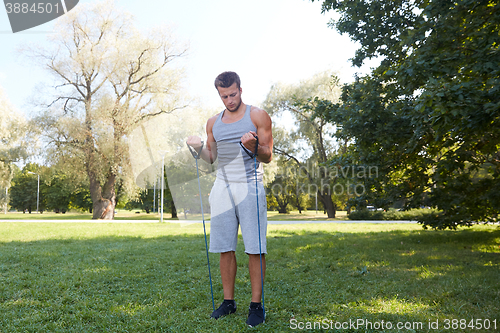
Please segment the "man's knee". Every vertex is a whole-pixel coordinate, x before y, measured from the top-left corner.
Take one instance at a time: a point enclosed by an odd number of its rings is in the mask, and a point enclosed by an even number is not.
[[[259,254],[260,253],[254,254],[247,253],[247,255],[251,258],[260,258],[260,256],[265,257],[266,254],[265,253]]]
[[[221,252],[220,255],[221,259],[227,259],[235,257],[235,251],[228,251],[226,252]]]

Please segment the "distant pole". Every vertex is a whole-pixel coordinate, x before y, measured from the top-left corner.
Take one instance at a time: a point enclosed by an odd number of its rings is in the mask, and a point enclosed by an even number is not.
[[[317,195],[317,191],[316,193],[315,201],[316,205],[316,214],[318,214],[318,210]]]
[[[37,174],[38,178],[37,185],[37,209],[36,211],[38,215],[39,212],[39,193],[40,185],[39,187],[40,183],[40,176],[41,175]]]
[[[155,204],[156,198],[156,184],[157,180],[155,176],[154,188],[153,203],[153,213],[155,213],[155,206],[156,202]]]
[[[163,222],[163,212],[164,190],[164,157],[165,155],[163,153],[162,160],[162,171],[161,188],[161,222]]]
[[[5,190],[5,201],[4,214],[7,214],[8,198],[8,187],[6,187]]]

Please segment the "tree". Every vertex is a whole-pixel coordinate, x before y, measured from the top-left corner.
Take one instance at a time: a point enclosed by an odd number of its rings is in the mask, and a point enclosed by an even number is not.
[[[401,199],[407,208],[429,205],[439,208],[443,213],[425,218],[421,222],[436,228],[455,228],[459,225],[470,225],[478,221],[496,221],[500,206],[500,55],[498,51],[500,20],[500,2],[488,0],[417,0],[376,1],[360,0],[350,1],[324,0],[323,11],[336,10],[341,17],[330,24],[340,32],[345,33],[361,45],[352,61],[354,65],[360,66],[366,58],[380,57],[382,63],[367,76],[358,78],[351,84],[344,87],[340,103],[323,103],[316,111],[321,118],[338,125],[340,137],[350,141],[350,150],[342,157],[352,163],[380,166],[379,177],[370,181],[365,200],[376,198],[385,205]]]
[[[169,113],[182,106],[179,81],[182,73],[170,64],[185,53],[186,49],[174,41],[166,28],[158,28],[144,34],[135,29],[130,15],[118,10],[110,0],[93,4],[79,6],[58,20],[54,30],[58,32],[50,37],[51,48],[28,47],[24,53],[39,61],[54,77],[58,84],[55,88],[55,97],[46,110],[36,121],[43,127],[46,140],[52,148],[52,159],[56,159],[63,154],[68,154],[81,160],[75,166],[81,165],[88,178],[90,194],[93,202],[93,219],[113,219],[116,202],[117,181],[124,189],[133,187],[126,138],[139,124],[158,115]]]
[[[148,214],[152,211],[154,199],[155,200],[157,199],[153,196],[154,192],[150,190],[146,189],[143,189],[145,190],[141,190],[138,194],[137,197],[127,202],[125,208],[129,210],[136,209],[140,209],[144,210]]]
[[[88,184],[89,184],[88,177],[80,168],[76,167],[82,161],[78,157],[68,153],[57,155],[56,163],[46,167],[47,171],[44,175],[44,185],[48,185],[44,193],[47,200],[48,209],[58,212],[67,211],[70,209],[74,209],[91,212],[93,207]],[[49,154],[53,156],[58,152],[50,152]],[[118,189],[116,194],[120,195]]]
[[[336,143],[333,139],[333,126],[323,119],[315,117],[314,108],[309,104],[317,98],[337,102],[340,92],[340,88],[336,76],[329,72],[324,72],[296,85],[282,84],[273,84],[264,104],[264,108],[275,118],[290,114],[296,125],[290,129],[275,128],[274,133],[276,138],[274,147],[275,153],[282,155],[295,162],[297,170],[306,176],[308,181],[316,185],[314,190],[323,204],[329,218],[335,218],[336,208],[332,200],[332,180],[329,169],[320,166],[330,160],[336,150]]]
[[[79,183],[77,186],[76,190],[71,193],[71,199],[70,208],[74,208],[78,209],[92,213],[93,205],[91,196],[87,184]]]
[[[30,213],[37,208],[37,201],[38,203],[38,209],[41,214],[46,208],[46,203],[44,195],[46,188],[45,184],[44,184],[42,175],[48,172],[46,169],[36,164],[28,163],[23,169],[15,174],[12,180],[12,184],[10,192],[10,206],[19,211],[27,211]],[[41,175],[40,180],[40,189],[38,189],[38,175]]]
[[[299,210],[301,210],[300,201],[295,199],[297,196],[295,191],[298,184],[297,181],[298,181],[296,177],[294,177],[294,173],[287,173],[287,165],[290,166],[293,162],[287,161],[284,157],[280,156],[277,160],[278,160],[278,167],[285,172],[283,172],[275,176],[274,181],[268,184],[267,188],[268,198],[269,196],[273,197],[272,202],[276,203],[279,213],[286,214],[290,212],[290,208],[295,202],[295,201],[299,203]]]
[[[51,175],[50,179],[45,181],[45,185],[43,191],[43,196],[46,204],[47,210],[52,210],[57,213],[66,213],[70,208],[72,194],[76,187],[71,181],[67,175],[61,172],[56,172]]]
[[[132,198],[132,200],[128,201],[125,208],[130,210],[133,209],[140,209],[144,210],[148,215],[155,207],[155,212],[159,213],[161,203],[160,203],[161,194],[161,190],[160,179],[157,179],[157,183],[154,185],[149,184],[145,189],[139,189],[137,195]],[[177,216],[177,212],[173,198],[170,190],[168,185],[167,178],[165,172],[163,202],[164,208],[164,212],[169,212],[174,220]]]
[[[8,189],[14,174],[15,167],[13,163],[21,159],[26,157],[26,146],[24,138],[26,133],[26,124],[24,120],[10,103],[0,86],[0,207],[6,207],[9,200],[8,193]]]

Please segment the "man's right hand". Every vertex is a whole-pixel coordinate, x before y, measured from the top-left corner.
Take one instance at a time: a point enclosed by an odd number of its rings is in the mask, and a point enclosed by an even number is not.
[[[186,143],[197,151],[203,146],[202,142],[200,137],[196,136],[189,136],[186,142]]]

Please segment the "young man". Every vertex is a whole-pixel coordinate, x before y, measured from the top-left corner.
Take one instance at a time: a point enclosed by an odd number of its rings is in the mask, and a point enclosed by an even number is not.
[[[262,250],[262,277],[265,273],[266,233],[267,227],[267,206],[265,192],[262,181],[263,171],[262,163],[269,163],[272,158],[273,139],[271,119],[265,110],[242,103],[240,79],[235,72],[225,72],[216,77],[215,86],[226,109],[208,120],[206,125],[207,143],[200,155],[205,161],[213,163],[218,157],[219,161],[216,180],[210,194],[211,215],[210,238],[210,252],[220,253],[220,269],[224,295],[224,302],[210,316],[216,319],[235,312],[234,290],[237,267],[235,252],[239,225],[240,225],[246,252],[249,258],[249,266],[252,294],[247,324],[252,327],[264,322],[264,310],[261,305],[262,291],[260,246]],[[255,175],[255,162],[245,150],[251,154],[257,151],[257,177],[259,212],[257,210]],[[186,143],[198,151],[201,146],[201,138],[191,135]],[[257,214],[260,214],[260,234],[261,243],[259,247],[259,231]]]

